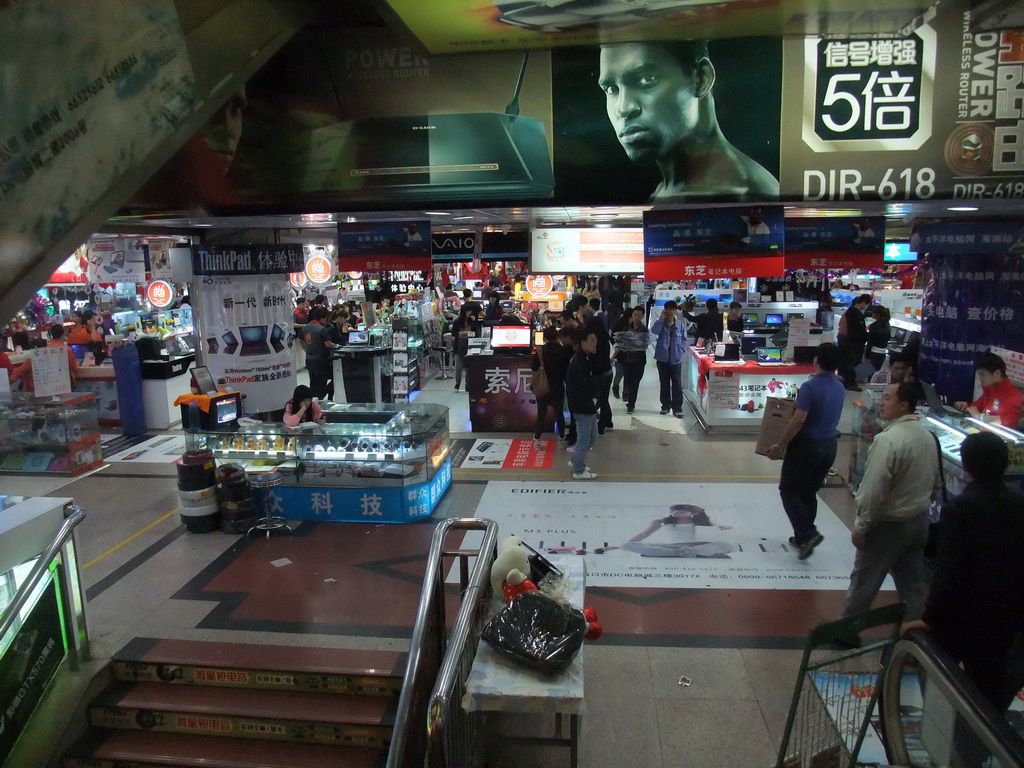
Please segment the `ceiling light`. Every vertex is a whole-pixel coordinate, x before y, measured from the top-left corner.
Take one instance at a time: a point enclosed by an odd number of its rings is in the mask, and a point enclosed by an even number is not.
[[[611,223],[597,223],[593,226],[599,228],[609,228],[612,226]]]
[[[471,220],[475,218],[474,216],[456,216],[458,217],[453,217],[453,220]]]
[[[346,218],[346,222],[349,223],[356,223],[357,221],[356,217],[352,216],[347,216]]]
[[[603,221],[611,220],[617,217],[618,214],[611,213],[609,214],[592,214],[591,219],[600,221],[605,220]]]
[[[947,207],[946,211],[961,212],[971,212],[979,210],[977,207],[969,206],[955,206],[953,207]]]
[[[451,214],[450,212],[432,211],[425,211],[423,212],[425,215],[438,216],[450,216]]]
[[[211,227],[214,225],[207,223],[198,223],[193,226],[197,227]]]

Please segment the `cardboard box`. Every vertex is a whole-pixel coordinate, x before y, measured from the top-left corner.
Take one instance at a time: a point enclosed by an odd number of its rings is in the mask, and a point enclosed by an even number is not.
[[[755,454],[766,455],[769,449],[778,442],[784,433],[795,410],[795,399],[774,397],[768,396],[766,401],[755,449]]]

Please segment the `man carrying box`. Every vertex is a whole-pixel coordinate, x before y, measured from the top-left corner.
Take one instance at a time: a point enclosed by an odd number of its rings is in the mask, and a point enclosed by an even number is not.
[[[840,359],[839,349],[834,343],[824,343],[818,346],[814,361],[815,374],[799,388],[794,412],[783,435],[765,454],[772,460],[783,460],[779,488],[782,502],[794,532],[789,543],[799,548],[799,560],[807,559],[823,538],[815,525],[817,509],[817,495],[837,455],[838,428],[845,397],[845,388],[835,375]]]

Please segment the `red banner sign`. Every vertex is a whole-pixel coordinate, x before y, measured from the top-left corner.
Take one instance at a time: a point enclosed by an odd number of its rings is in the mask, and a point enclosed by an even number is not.
[[[776,256],[729,257],[713,256],[675,256],[663,257],[645,262],[644,278],[648,281],[691,280],[730,278],[768,277],[782,276],[788,265],[784,264],[783,255]]]

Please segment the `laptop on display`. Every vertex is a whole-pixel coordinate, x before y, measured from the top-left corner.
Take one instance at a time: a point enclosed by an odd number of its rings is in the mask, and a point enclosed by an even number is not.
[[[938,415],[953,416],[959,418],[963,418],[965,414],[952,407],[943,404],[939,395],[933,384],[921,381],[920,384],[930,411]]]
[[[756,350],[757,356],[757,364],[763,366],[780,366],[788,364],[782,360],[782,348],[763,347]]]
[[[741,340],[741,351],[743,355],[755,355],[757,350],[758,349],[767,346],[767,339],[762,336],[744,336]]]
[[[240,331],[242,343],[240,356],[253,356],[269,354],[271,350],[267,342],[267,326],[241,326]]]
[[[348,346],[364,346],[368,344],[368,331],[350,331],[348,337]]]

